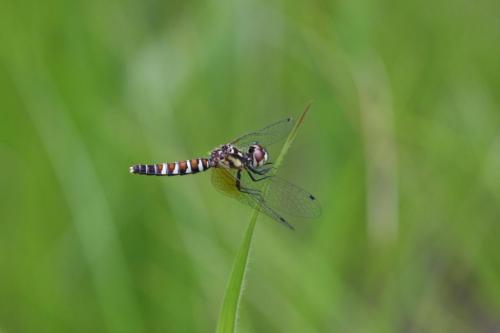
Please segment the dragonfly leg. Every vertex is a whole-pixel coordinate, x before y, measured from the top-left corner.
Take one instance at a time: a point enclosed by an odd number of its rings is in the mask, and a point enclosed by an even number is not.
[[[250,194],[256,196],[258,196],[259,200],[263,200],[262,195],[260,190],[254,189],[249,188],[241,186],[241,170],[238,170],[237,174],[236,175],[236,186],[239,191],[245,193]],[[250,177],[255,181],[262,180],[260,179],[254,179],[249,172]]]
[[[296,230],[293,226],[287,222],[287,220],[273,210],[267,206],[260,190],[243,187],[241,185],[241,170],[240,168],[236,174],[236,184],[237,188],[240,192],[248,194],[254,196],[257,200],[260,205],[266,207],[264,211],[272,217],[277,221],[283,224],[292,230]],[[257,181],[265,179],[272,176],[266,176],[259,179],[255,179],[251,173],[247,170],[249,175],[253,181]]]
[[[242,190],[241,185],[241,170],[238,170],[236,174],[236,186],[239,191],[241,191]]]
[[[272,170],[274,168],[270,167],[265,169],[259,170],[260,174],[265,174]]]
[[[239,191],[246,193],[255,195],[259,195],[261,198],[261,191],[256,189],[253,189],[241,186],[241,170],[237,170],[239,171],[236,174],[236,186]],[[262,179],[255,179],[249,172],[249,174],[253,181],[257,181]]]
[[[272,176],[266,176],[259,178],[255,178],[255,177],[252,173],[251,171],[247,170],[248,175],[249,175],[252,180],[253,181],[255,182],[267,179],[271,177]]]
[[[247,166],[247,169],[251,171],[256,174],[260,175],[264,175],[270,171],[271,169],[272,171],[272,167],[267,168],[260,170],[254,168],[250,166]]]

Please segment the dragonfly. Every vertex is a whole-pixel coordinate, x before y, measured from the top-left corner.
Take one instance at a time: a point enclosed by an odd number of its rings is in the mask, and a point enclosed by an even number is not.
[[[224,194],[265,214],[276,221],[293,230],[294,228],[284,216],[292,216],[304,218],[312,218],[319,217],[321,213],[321,207],[315,196],[275,174],[267,147],[277,143],[288,136],[293,126],[292,118],[286,118],[265,127],[259,130],[248,133],[216,148],[207,157],[173,162],[149,164],[137,164],[130,167],[130,173],[142,175],[163,176],[191,175],[212,169],[211,180],[215,188]]]

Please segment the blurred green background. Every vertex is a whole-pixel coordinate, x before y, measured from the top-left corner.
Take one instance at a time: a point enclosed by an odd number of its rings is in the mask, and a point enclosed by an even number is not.
[[[216,145],[290,115],[297,116],[311,99],[315,102],[279,173],[317,195],[323,206],[322,218],[312,221],[291,220],[298,230],[294,233],[263,216],[258,221],[238,324],[238,332],[500,332],[500,2],[490,1],[224,1],[21,1],[0,3],[0,332],[213,332],[230,268],[252,210],[219,194],[210,184],[210,174],[167,178],[130,176],[127,168],[134,163],[163,162],[203,156]]]

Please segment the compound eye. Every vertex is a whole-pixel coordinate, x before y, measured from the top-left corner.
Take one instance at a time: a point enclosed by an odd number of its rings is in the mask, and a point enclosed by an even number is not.
[[[263,151],[259,149],[260,150],[256,150],[253,154],[256,161],[259,162],[264,159],[264,155]]]
[[[255,145],[254,148],[252,155],[252,160],[254,167],[259,167],[263,165],[267,160],[267,154],[266,150],[262,147],[258,145]]]

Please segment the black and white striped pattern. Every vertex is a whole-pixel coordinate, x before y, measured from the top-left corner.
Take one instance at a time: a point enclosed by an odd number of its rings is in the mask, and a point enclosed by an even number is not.
[[[169,176],[184,175],[193,174],[207,170],[212,166],[209,160],[205,158],[201,158],[197,159],[185,160],[169,163],[162,163],[147,165],[135,165],[130,167],[130,173],[137,174],[149,175],[162,176]]]

